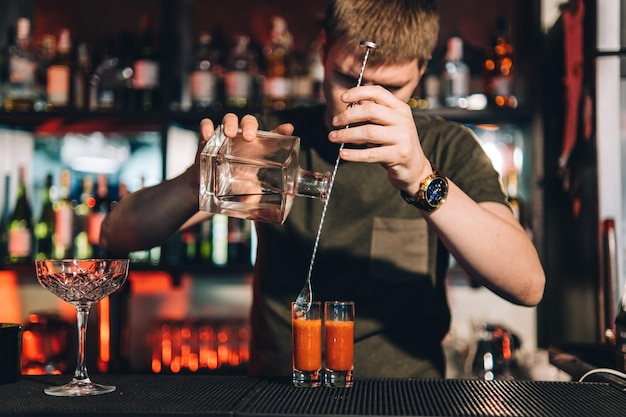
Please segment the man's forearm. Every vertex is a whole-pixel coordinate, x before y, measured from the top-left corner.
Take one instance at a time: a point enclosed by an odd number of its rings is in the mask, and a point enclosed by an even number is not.
[[[113,253],[125,253],[137,250],[150,248],[161,244],[169,237],[178,230],[185,221],[198,211],[198,188],[184,178],[189,173],[185,173],[178,177],[165,181],[155,186],[142,189],[126,197],[109,212],[102,225],[100,243],[106,251]]]

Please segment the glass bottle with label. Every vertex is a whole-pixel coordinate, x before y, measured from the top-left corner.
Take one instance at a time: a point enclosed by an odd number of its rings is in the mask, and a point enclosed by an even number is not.
[[[313,96],[313,84],[307,61],[308,57],[305,53],[294,52],[290,70],[291,77],[290,84],[290,97],[293,105],[307,105]]]
[[[32,261],[33,251],[33,217],[32,210],[26,189],[25,167],[20,166],[18,170],[18,182],[17,197],[14,209],[9,222],[8,241],[8,257],[10,263],[26,263]]]
[[[469,85],[470,77],[469,68],[463,60],[463,42],[461,38],[457,37],[452,37],[448,39],[447,50],[442,76],[442,82],[444,101],[447,107],[457,107],[466,108],[468,105]]]
[[[485,72],[486,92],[491,104],[497,107],[517,107],[517,100],[514,94],[513,86],[514,78],[513,53],[514,49],[509,36],[509,28],[508,21],[504,18],[498,18],[496,34],[494,38],[491,56],[485,60],[484,66]]]
[[[147,14],[142,14],[140,22],[140,32],[139,45],[137,51],[137,58],[134,63],[133,68],[133,86],[135,91],[136,107],[137,110],[147,112],[155,110],[159,107],[160,73],[160,66],[157,46],[155,40],[155,36],[154,29]]]
[[[293,49],[293,41],[292,36],[288,29],[286,20],[279,16],[272,17],[272,27],[269,40],[263,49],[263,53],[265,61],[264,98],[264,106],[269,109],[275,109],[279,110],[288,107],[291,103],[291,65]]]
[[[258,76],[258,57],[251,47],[250,37],[243,34],[238,34],[235,37],[233,46],[228,55],[226,63],[225,82],[226,107],[243,108],[252,105],[255,95],[255,83]]]
[[[122,75],[120,65],[120,59],[117,53],[114,40],[110,38],[105,40],[99,49],[100,53],[100,57],[95,67],[90,79],[90,99],[89,108],[93,111],[112,111],[121,109],[123,90]]]
[[[55,59],[57,46],[57,37],[51,34],[44,34],[40,45],[36,52],[37,53],[36,86],[37,93],[34,105],[34,110],[39,111],[43,111],[48,110],[47,86],[48,82],[48,69]]]
[[[78,111],[84,111],[88,109],[89,103],[89,95],[90,91],[89,84],[89,79],[92,68],[90,50],[88,45],[86,42],[82,42],[77,45],[75,56],[75,64],[72,77],[72,99],[71,99],[73,108]]]
[[[15,42],[15,27],[8,25],[6,33],[6,43],[0,47],[0,109],[4,109],[7,92],[9,85],[9,77],[10,69],[9,60],[10,56],[9,52]]]
[[[72,54],[71,47],[71,37],[69,29],[65,28],[61,30],[57,43],[57,50],[50,64],[47,68],[47,78],[46,76],[47,85],[46,89],[47,93],[47,110],[64,110],[69,108],[71,95],[71,78],[73,70]]]
[[[9,49],[9,77],[5,102],[5,109],[8,111],[33,111],[38,94],[38,89],[36,77],[37,63],[37,58],[31,40],[31,21],[27,18],[21,18],[17,20],[16,38],[15,42]]]
[[[79,204],[75,206],[73,250],[74,254],[73,257],[79,259],[86,259],[92,257],[92,249],[88,237],[88,218],[95,205],[95,200],[92,195],[93,179],[91,175],[86,175],[83,179],[83,186]]]
[[[199,36],[194,59],[194,64],[189,76],[190,93],[194,110],[202,110],[212,105],[217,99],[217,88],[220,75],[220,69],[219,56],[218,52],[212,49],[211,40],[211,35],[207,32],[202,32]]]
[[[63,259],[70,258],[72,253],[74,214],[74,209],[70,195],[71,189],[71,175],[69,170],[64,170],[61,174],[58,200],[54,203],[55,219],[54,246],[54,257],[58,259]]]
[[[87,226],[88,242],[92,249],[94,256],[103,258],[104,254],[99,244],[102,223],[106,215],[109,211],[111,207],[111,201],[109,193],[109,189],[108,178],[106,174],[98,174],[95,188],[94,205],[87,218]]]

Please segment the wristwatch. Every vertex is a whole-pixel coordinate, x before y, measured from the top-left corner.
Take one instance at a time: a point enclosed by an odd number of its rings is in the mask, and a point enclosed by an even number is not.
[[[427,212],[432,212],[441,206],[445,202],[448,192],[448,182],[445,176],[441,174],[435,165],[431,163],[433,171],[428,177],[421,181],[419,189],[415,196],[411,196],[404,191],[401,191],[401,195],[406,202],[418,208]]]

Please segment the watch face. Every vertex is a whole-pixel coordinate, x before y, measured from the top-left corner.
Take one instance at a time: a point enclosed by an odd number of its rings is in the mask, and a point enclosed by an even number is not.
[[[425,196],[428,204],[436,208],[446,198],[447,194],[447,183],[444,178],[436,177],[429,183],[425,193]]]

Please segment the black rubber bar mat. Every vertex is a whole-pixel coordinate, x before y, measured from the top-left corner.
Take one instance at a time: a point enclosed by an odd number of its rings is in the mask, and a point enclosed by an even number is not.
[[[42,391],[48,385],[59,385],[69,381],[70,375],[56,376],[29,376],[16,383],[0,385],[0,416],[213,416],[236,417],[271,416],[444,416],[596,417],[626,417],[626,393],[613,385],[602,382],[579,383],[523,381],[433,380],[390,379],[357,379],[352,388],[345,389],[327,388],[294,388],[288,380],[251,378],[246,376],[178,375],[96,375],[91,378],[96,382],[117,385],[116,391],[103,395],[79,398],[50,397]]]

